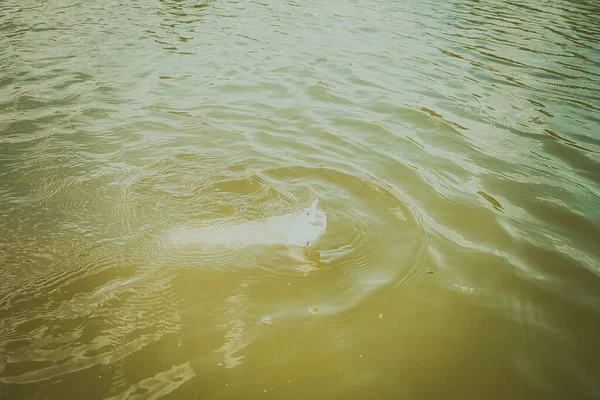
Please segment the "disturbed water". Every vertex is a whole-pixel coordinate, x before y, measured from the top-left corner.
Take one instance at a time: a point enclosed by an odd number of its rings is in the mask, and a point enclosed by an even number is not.
[[[214,1],[168,0],[100,2],[5,0],[0,3],[0,393],[1,399],[334,399],[398,398],[417,399],[577,399],[600,398],[600,6],[593,0],[501,1]],[[303,248],[260,236],[262,228],[230,235],[229,226],[264,227],[268,218],[299,212],[317,196],[328,227],[313,247]],[[174,246],[173,233],[188,229],[215,232],[216,247],[197,241]]]

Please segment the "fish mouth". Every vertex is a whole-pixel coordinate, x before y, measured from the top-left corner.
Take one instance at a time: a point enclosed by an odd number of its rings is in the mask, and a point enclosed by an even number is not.
[[[320,210],[319,210],[316,216],[309,221],[311,225],[319,227],[321,227],[325,229],[327,222],[327,218],[324,212]]]
[[[309,222],[311,223],[310,224],[317,227],[324,227],[326,222],[323,220],[313,220]]]

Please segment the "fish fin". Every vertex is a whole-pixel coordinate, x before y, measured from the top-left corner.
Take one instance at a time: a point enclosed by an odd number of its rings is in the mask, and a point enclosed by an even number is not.
[[[312,213],[313,219],[316,216],[317,210],[318,197],[315,197],[310,209],[311,215]]]

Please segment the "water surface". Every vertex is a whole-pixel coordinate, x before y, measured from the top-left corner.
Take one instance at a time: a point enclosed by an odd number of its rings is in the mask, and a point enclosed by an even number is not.
[[[249,398],[572,399],[600,397],[600,245],[600,8],[595,1],[312,1],[112,1],[100,2],[3,0],[0,13],[0,399],[245,399]],[[314,249],[290,249],[284,244],[212,248],[171,246],[167,237],[172,230],[261,221],[308,207],[316,195],[328,217],[327,230]]]

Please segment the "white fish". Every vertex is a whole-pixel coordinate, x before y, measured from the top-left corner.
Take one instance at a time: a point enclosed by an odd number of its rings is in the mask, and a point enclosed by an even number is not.
[[[311,207],[295,213],[271,217],[263,221],[254,221],[233,225],[213,226],[198,228],[180,228],[174,231],[170,237],[172,244],[202,244],[203,247],[213,245],[225,245],[238,248],[254,245],[271,245],[282,244],[292,246],[314,246],[318,239],[326,232],[327,218],[325,212],[317,208],[318,198],[315,199]]]

